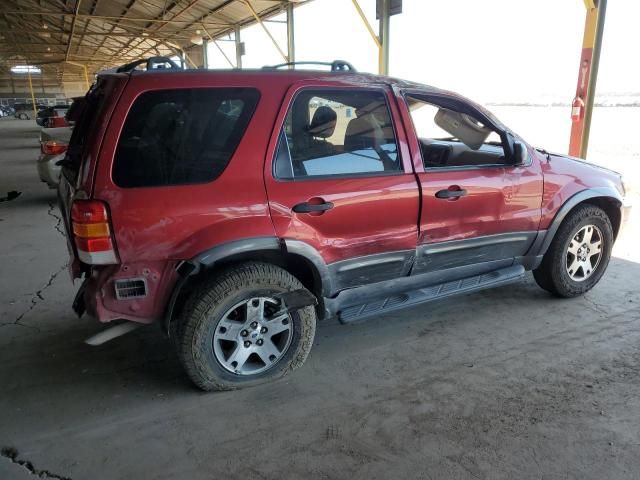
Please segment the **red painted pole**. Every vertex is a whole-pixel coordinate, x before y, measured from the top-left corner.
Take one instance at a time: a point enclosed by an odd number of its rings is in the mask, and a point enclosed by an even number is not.
[[[571,117],[572,121],[569,154],[577,157],[586,158],[589,140],[590,127],[595,96],[595,92],[606,11],[607,0],[585,0],[587,11],[583,41],[583,46],[581,55],[576,94],[572,103]]]
[[[582,50],[580,60],[576,93],[572,103],[571,117],[572,123],[569,150],[569,154],[577,157],[581,157],[581,147],[584,133],[585,119],[585,103],[587,99],[595,39],[595,33],[597,21],[598,8],[588,8],[586,16]]]

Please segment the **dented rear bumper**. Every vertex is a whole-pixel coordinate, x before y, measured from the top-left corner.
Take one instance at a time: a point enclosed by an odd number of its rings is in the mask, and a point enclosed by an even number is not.
[[[73,303],[73,309],[80,317],[85,313],[105,324],[115,320],[128,320],[139,323],[146,324],[152,323],[162,318],[168,300],[172,289],[177,279],[176,262],[143,262],[139,263],[126,264],[93,268],[89,276],[84,280],[77,293]],[[126,295],[133,290],[125,290],[130,285],[140,286],[144,284],[144,292],[139,287],[133,291],[134,295]]]

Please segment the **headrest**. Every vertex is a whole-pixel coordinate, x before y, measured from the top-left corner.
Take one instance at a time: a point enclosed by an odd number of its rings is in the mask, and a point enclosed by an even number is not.
[[[368,149],[384,143],[384,136],[381,128],[376,121],[372,114],[366,114],[355,118],[350,121],[346,128],[344,146],[345,151],[350,151]]]
[[[333,109],[327,106],[321,106],[316,109],[311,122],[307,129],[308,132],[311,136],[321,138],[328,138],[332,136],[334,132],[337,120],[337,114]]]

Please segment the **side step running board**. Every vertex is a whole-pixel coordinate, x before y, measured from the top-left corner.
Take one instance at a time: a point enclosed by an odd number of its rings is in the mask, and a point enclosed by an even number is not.
[[[515,281],[523,277],[525,273],[524,267],[519,265],[504,268],[479,275],[435,285],[410,290],[383,298],[376,299],[360,304],[341,308],[337,315],[341,323],[352,323],[369,317],[436,300],[459,294],[463,294],[501,285]]]

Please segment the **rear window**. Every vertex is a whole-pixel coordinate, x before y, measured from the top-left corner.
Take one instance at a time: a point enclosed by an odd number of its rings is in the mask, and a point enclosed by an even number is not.
[[[99,79],[97,83],[87,94],[79,104],[76,114],[76,122],[72,134],[63,167],[63,172],[68,179],[74,184],[77,180],[83,159],[86,157],[86,150],[89,146],[89,139],[92,133],[94,125],[103,114],[103,110],[107,106],[105,90],[105,83]]]
[[[122,188],[164,186],[210,182],[219,176],[225,169],[242,138],[259,100],[259,91],[247,88],[212,88],[208,89],[181,89],[146,92],[136,99],[127,117],[116,150],[112,174],[114,183]]]

